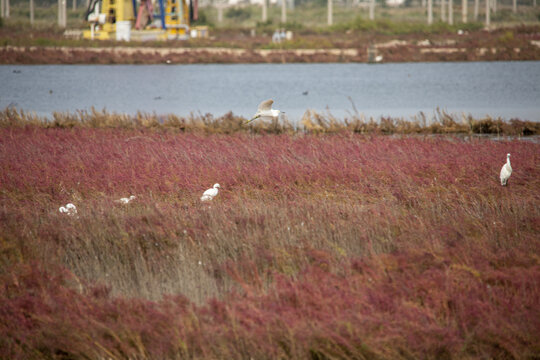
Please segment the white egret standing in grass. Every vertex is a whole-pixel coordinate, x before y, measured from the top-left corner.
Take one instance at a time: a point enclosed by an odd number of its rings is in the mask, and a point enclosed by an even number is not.
[[[512,170],[510,162],[510,153],[507,154],[507,159],[506,163],[502,166],[500,174],[501,185],[505,187],[510,176],[511,176]]]
[[[75,205],[71,203],[69,203],[65,206],[66,207],[62,206],[59,208],[59,212],[62,213],[72,216],[73,216],[77,214],[77,210]]]
[[[208,201],[213,199],[218,193],[218,188],[220,188],[220,186],[217,182],[216,184],[214,184],[212,188],[209,189],[204,192],[201,198],[201,201]]]
[[[249,123],[254,120],[261,118],[269,119],[274,119],[279,117],[280,113],[285,113],[281,111],[276,109],[272,109],[273,100],[269,99],[264,101],[259,104],[257,112],[255,114],[252,119],[248,120],[245,124]]]
[[[132,201],[136,198],[134,195],[132,195],[128,198],[122,198],[118,200],[116,200],[114,201],[120,203],[124,204],[127,204]]]

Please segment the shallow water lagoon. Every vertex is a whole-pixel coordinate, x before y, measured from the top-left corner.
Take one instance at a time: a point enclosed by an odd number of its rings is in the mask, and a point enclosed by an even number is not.
[[[498,117],[540,121],[540,61],[527,62],[410,63],[392,64],[287,64],[185,65],[48,65],[31,66],[7,65],[0,66],[0,107],[13,106],[42,115],[48,115],[55,111],[87,110],[92,107],[133,114],[138,111],[187,116],[191,113],[211,113],[217,116],[229,111],[247,117],[252,115],[261,101],[270,98],[275,99],[275,107],[285,112],[290,121],[298,121],[307,109],[323,112],[329,111],[340,119],[356,112],[369,117],[393,116],[409,118],[422,112],[429,116],[439,108],[451,113],[464,113],[479,117],[486,115]]]

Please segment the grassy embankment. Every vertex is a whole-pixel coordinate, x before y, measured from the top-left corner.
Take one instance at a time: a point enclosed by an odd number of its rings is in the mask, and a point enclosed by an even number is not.
[[[385,62],[467,61],[540,60],[540,36],[537,27],[517,27],[497,29],[493,31],[473,30],[462,36],[451,30],[410,33],[399,35],[382,34],[368,30],[362,30],[365,26],[370,27],[370,22],[360,20],[352,24],[360,29],[347,33],[316,34],[314,33],[295,36],[293,40],[278,45],[271,44],[268,36],[260,35],[252,38],[245,35],[234,35],[228,31],[208,40],[191,40],[187,42],[172,42],[150,43],[131,42],[118,47],[118,43],[63,39],[58,31],[33,30],[30,34],[24,32],[16,34],[9,29],[0,30],[0,41],[8,46],[0,49],[0,64],[161,64],[167,61],[173,64],[192,63],[255,63],[312,62],[368,62],[367,51],[370,44],[375,44],[378,54],[383,56]],[[315,49],[321,51],[314,53],[302,52],[297,49]],[[342,53],[333,49],[346,49]]]
[[[12,7],[12,16],[0,28],[0,44],[6,46],[0,49],[0,64],[157,64],[167,61],[173,63],[237,63],[328,62],[367,62],[367,49],[370,44],[380,45],[377,53],[383,56],[385,62],[422,61],[484,61],[507,60],[540,60],[540,37],[538,29],[540,12],[528,4],[521,4],[516,14],[512,13],[509,4],[501,4],[497,13],[493,14],[491,31],[483,31],[483,8],[476,22],[472,20],[472,10],[467,23],[462,23],[458,5],[455,10],[455,24],[451,25],[437,20],[439,8],[435,6],[434,25],[426,25],[424,10],[419,7],[389,8],[377,7],[375,22],[368,20],[366,9],[336,4],[334,11],[334,26],[326,26],[326,6],[303,4],[288,12],[287,23],[280,24],[279,8],[275,6],[269,8],[269,22],[260,22],[260,8],[253,6],[232,7],[224,10],[224,21],[218,24],[216,9],[209,7],[201,9],[201,20],[193,25],[204,24],[210,27],[211,38],[182,41],[122,43],[116,51],[108,51],[120,44],[114,41],[94,41],[63,37],[64,30],[56,27],[56,5],[48,7],[37,7],[34,27],[28,26],[28,6],[19,3]],[[82,20],[84,9],[72,10],[68,6],[68,30],[85,29],[89,26]],[[271,43],[271,35],[276,29],[282,27],[295,33],[292,40],[277,44]],[[294,49],[353,49],[347,55],[331,53],[308,54],[295,52]],[[129,51],[120,50],[134,47],[159,48],[167,52]],[[206,50],[207,48],[242,49],[241,54],[225,50],[218,53]],[[178,49],[198,49],[197,51],[173,52]],[[261,50],[274,50],[269,53],[261,53]],[[251,30],[255,30],[255,36],[251,36]],[[458,30],[465,32],[458,36]]]
[[[540,351],[540,238],[540,144],[526,141],[461,140],[455,137],[407,137],[358,134],[346,128],[322,134],[311,119],[300,132],[278,126],[239,131],[240,118],[195,119],[181,126],[182,120],[170,117],[168,126],[142,114],[136,119],[101,113],[87,114],[81,125],[65,114],[47,124],[7,110],[0,114],[0,346],[0,353],[7,358],[266,358],[435,359],[534,358]],[[499,185],[498,173],[509,151],[514,169],[508,188]],[[200,203],[201,192],[218,181],[223,189],[212,203]],[[58,207],[69,202],[77,204],[78,217],[59,214]],[[138,196],[134,202],[123,206],[113,200],[132,194]]]

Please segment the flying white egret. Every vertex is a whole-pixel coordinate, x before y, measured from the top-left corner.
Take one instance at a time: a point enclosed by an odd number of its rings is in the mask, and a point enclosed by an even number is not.
[[[132,201],[136,198],[134,195],[132,195],[128,198],[122,198],[118,200],[115,200],[115,202],[125,204],[127,204]]]
[[[500,174],[501,185],[505,187],[510,176],[511,176],[512,170],[510,162],[510,153],[507,154],[507,159],[506,163],[502,166]]]
[[[269,119],[267,118],[273,119],[279,117],[280,113],[285,113],[281,111],[276,109],[272,109],[273,100],[269,98],[269,100],[264,101],[259,104],[257,112],[255,114],[252,119],[251,119],[244,123],[247,124],[254,120],[261,118],[262,118]]]
[[[213,199],[218,193],[218,188],[220,188],[220,186],[217,182],[216,184],[214,184],[212,188],[209,189],[204,192],[201,198],[201,201],[208,201]]]
[[[75,205],[71,203],[68,203],[68,204],[59,208],[59,212],[62,213],[72,216],[76,215],[77,214],[77,210]]]

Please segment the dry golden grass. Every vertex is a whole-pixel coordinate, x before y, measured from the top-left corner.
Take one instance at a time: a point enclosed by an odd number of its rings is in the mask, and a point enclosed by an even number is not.
[[[228,113],[220,117],[215,117],[210,114],[181,117],[173,114],[159,115],[152,113],[138,112],[134,116],[92,108],[88,111],[64,112],[54,112],[51,118],[9,107],[0,112],[0,127],[11,127],[34,126],[48,128],[105,128],[148,129],[213,134],[211,133],[231,134],[237,132],[276,134],[308,133],[313,134],[348,132],[364,134],[442,134],[528,136],[533,135],[540,135],[540,122],[524,121],[517,119],[506,121],[500,118],[487,117],[478,119],[466,114],[454,115],[438,109],[432,118],[428,118],[422,113],[412,119],[383,117],[379,119],[367,118],[357,112],[351,116],[343,119],[335,118],[331,113],[323,114],[310,110],[306,111],[299,124],[295,124],[286,120],[252,123],[248,126],[244,125],[245,118]]]

